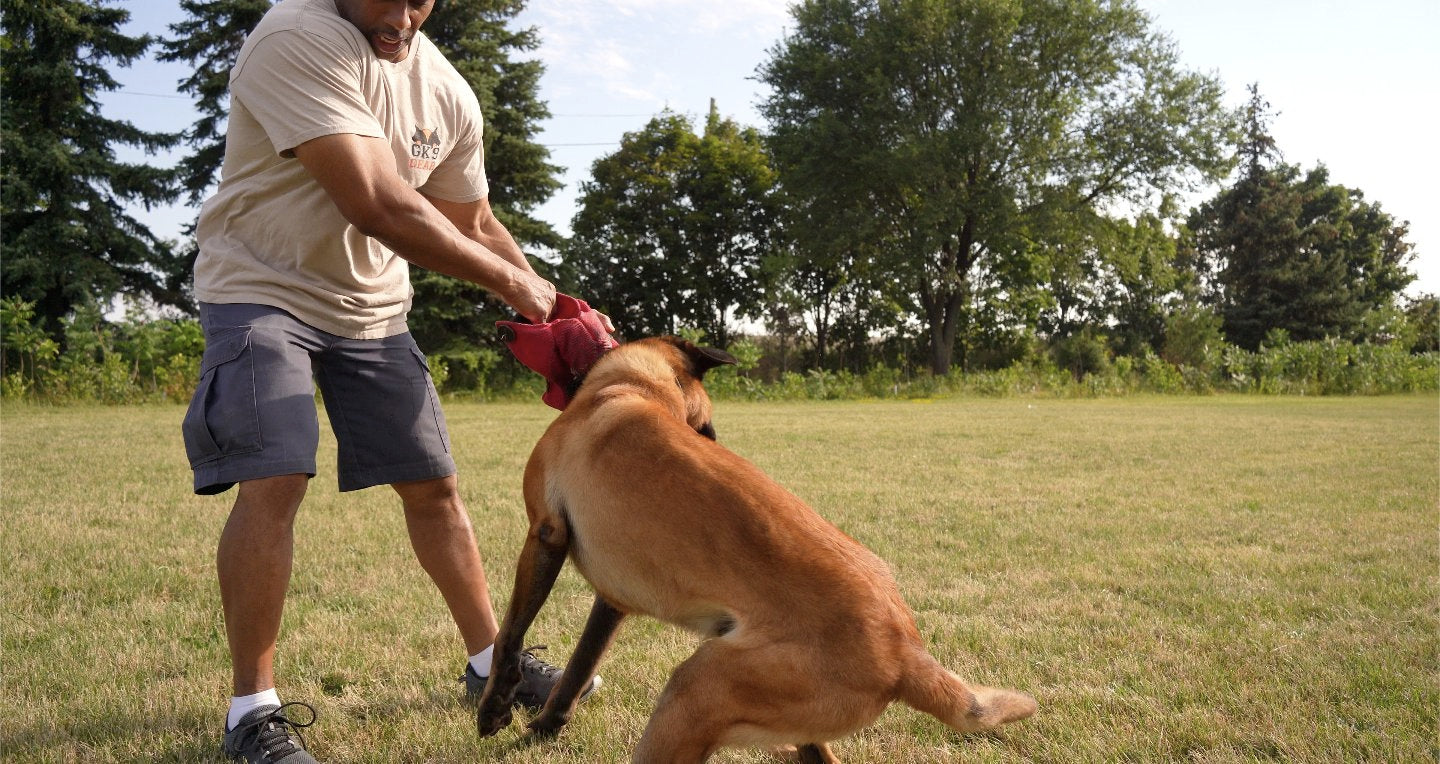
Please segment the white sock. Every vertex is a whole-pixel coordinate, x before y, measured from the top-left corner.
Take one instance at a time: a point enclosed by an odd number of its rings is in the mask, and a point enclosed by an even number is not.
[[[491,667],[494,649],[493,644],[476,654],[468,657],[469,664],[479,677],[488,677]]]
[[[246,714],[256,708],[267,705],[280,706],[280,700],[276,689],[272,688],[251,695],[232,697],[228,714],[226,727],[227,731],[233,729]]]

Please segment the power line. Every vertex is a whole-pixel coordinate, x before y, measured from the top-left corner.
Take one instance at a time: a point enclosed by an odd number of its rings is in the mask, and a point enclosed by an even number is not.
[[[549,118],[627,118],[650,117],[655,115],[648,113],[640,113],[626,114],[616,113],[612,114],[596,113],[577,113],[573,114],[552,114]],[[124,90],[112,91],[119,94],[136,96],[188,100],[194,100],[191,96],[179,94],[154,93]],[[554,144],[560,146],[603,145],[608,144]]]
[[[190,96],[175,94],[169,94],[151,93],[132,91],[120,90],[115,92],[120,94],[149,97],[164,98],[191,100]]]
[[[607,114],[603,113],[567,113],[563,114],[552,114],[549,118],[627,118],[650,117],[655,115],[649,113],[632,113],[628,114],[620,113]],[[189,100],[193,100],[191,96],[173,93],[155,93],[125,90],[112,91],[118,94],[137,96]]]
[[[649,114],[555,114],[550,117],[577,118],[629,118],[654,116]],[[113,92],[124,95],[185,100],[193,100],[189,95],[154,93],[135,91],[119,90]],[[606,142],[591,142],[540,144],[543,148],[593,147],[618,145],[618,141],[608,141]]]

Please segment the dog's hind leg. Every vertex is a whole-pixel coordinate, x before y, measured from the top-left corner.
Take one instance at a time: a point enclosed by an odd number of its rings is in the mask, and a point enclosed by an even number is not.
[[[969,685],[939,664],[933,657],[921,651],[911,665],[899,689],[899,699],[913,708],[933,716],[954,729],[967,733],[993,729],[1003,724],[1028,718],[1037,710],[1037,702],[1027,694],[1012,690]]]
[[[560,682],[547,701],[543,710],[527,725],[535,732],[545,734],[554,734],[569,721],[581,693],[594,675],[600,659],[613,640],[624,614],[597,595],[580,640],[565,668]]]
[[[677,667],[656,703],[656,708],[632,758],[637,764],[702,763],[721,746],[777,746],[796,739],[814,741],[796,746],[800,761],[830,763],[837,761],[822,740],[835,739],[863,726],[880,714],[886,704],[882,701],[848,697],[839,700],[817,683],[806,646],[769,643],[738,644],[724,637],[704,641],[694,654]]]
[[[777,760],[799,764],[839,764],[839,760],[830,749],[826,743],[796,745],[786,745],[774,749],[770,752]]]
[[[563,522],[549,517],[542,517],[533,523],[519,558],[513,592],[495,646],[490,679],[482,696],[477,714],[477,729],[482,737],[493,735],[512,721],[511,708],[521,676],[520,659],[525,634],[546,600],[565,561],[569,544],[568,531]]]
[[[632,764],[697,764],[705,761],[718,748],[723,734],[734,722],[736,700],[723,681],[722,667],[715,659],[714,641],[701,644],[697,652],[677,667],[657,701],[655,710],[632,756]]]

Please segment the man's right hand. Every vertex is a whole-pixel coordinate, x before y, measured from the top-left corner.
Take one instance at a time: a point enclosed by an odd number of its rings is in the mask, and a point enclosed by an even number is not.
[[[506,293],[501,295],[508,305],[527,320],[536,324],[544,323],[552,313],[556,299],[556,288],[552,283],[531,272],[516,268],[514,279]]]

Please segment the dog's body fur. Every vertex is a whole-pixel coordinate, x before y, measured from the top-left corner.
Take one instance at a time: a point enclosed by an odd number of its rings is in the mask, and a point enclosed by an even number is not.
[[[552,733],[566,722],[624,614],[644,614],[685,627],[707,638],[673,673],[633,757],[636,762],[699,762],[722,746],[798,744],[802,760],[836,761],[824,742],[850,734],[873,721],[893,700],[900,700],[963,732],[977,731],[1027,717],[1036,709],[1033,698],[1018,692],[968,686],[929,656],[887,565],[745,460],[712,441],[709,400],[699,382],[706,369],[734,359],[669,337],[626,344],[602,357],[567,408],[536,445],[525,474],[524,493],[531,525],[477,721],[482,734],[491,734],[509,723],[522,639],[567,555],[598,593],[591,619],[559,686],[530,727]]]

